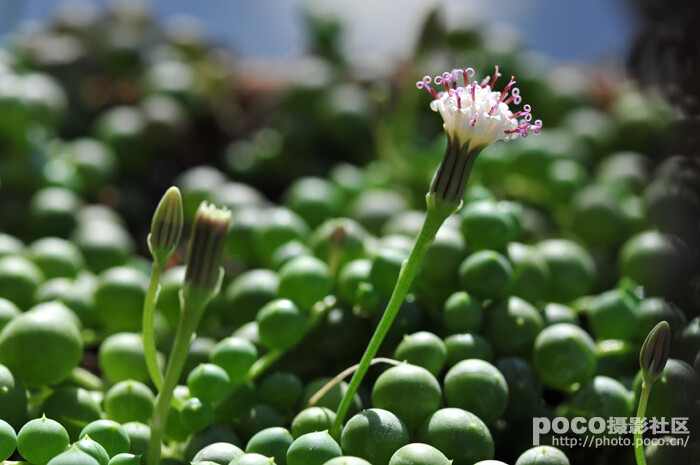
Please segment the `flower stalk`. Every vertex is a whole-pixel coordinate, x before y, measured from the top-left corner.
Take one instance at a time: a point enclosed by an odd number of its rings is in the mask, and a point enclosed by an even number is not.
[[[173,395],[184,366],[192,337],[198,326],[206,307],[219,291],[223,275],[221,264],[226,233],[232,217],[228,210],[215,208],[203,201],[196,213],[192,236],[189,243],[184,284],[180,292],[181,314],[171,354],[169,358],[161,388],[157,397],[151,424],[151,433],[147,464],[158,465],[160,459],[163,433]]]
[[[493,79],[486,78],[479,84],[476,80],[469,82],[475,73],[473,69],[453,70],[433,79],[427,76],[416,84],[419,89],[426,89],[434,99],[431,103],[431,109],[440,113],[444,122],[443,127],[448,137],[448,142],[445,154],[433,177],[426,199],[427,209],[423,225],[408,259],[404,262],[391,297],[382,317],[353,375],[339,406],[330,433],[335,439],[339,438],[346,414],[359,387],[406,297],[423,260],[438,231],[446,219],[461,208],[462,200],[474,162],[481,151],[496,140],[510,140],[528,135],[529,130],[538,135],[543,123],[538,120],[532,125],[529,105],[525,105],[523,110],[513,113],[508,106],[511,102],[519,105],[521,98],[513,76],[502,92],[493,91],[495,83],[500,75],[497,66]],[[437,91],[430,86],[431,82],[444,87],[444,91]],[[463,78],[463,86],[458,85],[459,77]]]
[[[425,220],[418,237],[409,257],[403,264],[396,284],[389,302],[349,384],[348,389],[343,397],[336,413],[336,418],[330,432],[333,437],[338,439],[344,418],[361,383],[403,303],[424,258],[439,229],[446,219],[454,212],[444,207],[442,203],[440,207],[428,208]]]
[[[155,341],[154,321],[161,276],[166,264],[177,248],[180,241],[184,223],[183,218],[183,207],[181,193],[177,187],[171,187],[166,192],[159,203],[154,214],[150,233],[147,239],[149,249],[154,259],[147,291],[144,302],[142,327],[145,359],[148,372],[156,388],[161,389],[163,377],[157,362],[157,353]]]

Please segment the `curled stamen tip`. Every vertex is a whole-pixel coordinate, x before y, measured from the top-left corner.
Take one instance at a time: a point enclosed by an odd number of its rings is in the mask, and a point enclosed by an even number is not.
[[[423,80],[422,80],[425,85],[429,85],[430,84],[432,80],[431,76],[427,75],[423,77]]]
[[[434,80],[433,80],[436,85],[438,85],[442,84],[443,80],[442,76],[435,76]]]
[[[423,89],[425,85],[426,84],[422,81],[418,81],[417,83],[416,81],[416,87],[419,89]]]

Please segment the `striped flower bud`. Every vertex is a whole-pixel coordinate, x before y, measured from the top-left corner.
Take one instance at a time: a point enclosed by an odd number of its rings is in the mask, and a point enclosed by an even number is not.
[[[186,269],[183,290],[183,297],[188,304],[198,306],[206,305],[218,292],[220,283],[220,268],[227,231],[231,220],[230,210],[217,208],[202,201],[196,213],[192,235],[188,248]]]
[[[671,337],[670,326],[666,321],[662,321],[653,328],[647,337],[640,352],[640,365],[644,382],[649,385],[653,384],[662,374],[670,355],[670,347]]]
[[[180,241],[184,224],[183,215],[183,206],[181,194],[177,187],[170,187],[163,196],[155,211],[152,222],[151,231],[148,237],[148,245],[155,262],[162,267],[165,264],[175,251]]]

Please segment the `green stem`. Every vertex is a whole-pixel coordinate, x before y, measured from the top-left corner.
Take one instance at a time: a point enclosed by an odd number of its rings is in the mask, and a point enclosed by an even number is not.
[[[452,206],[448,209],[428,206],[424,222],[415,244],[408,259],[403,265],[393,292],[386,309],[370,341],[350,382],[347,390],[338,408],[335,419],[330,432],[331,436],[337,439],[343,424],[344,419],[355,395],[362,381],[404,301],[408,293],[425,255],[444,221],[456,209]]]
[[[327,383],[312,396],[307,403],[306,408],[312,407],[329,391],[336,385],[358,369],[359,365],[355,365],[348,368],[337,375]],[[393,359],[379,357],[373,359],[369,365],[373,365],[381,363],[387,363],[395,366],[399,366],[403,363]]]
[[[70,381],[87,390],[92,390],[99,391],[105,389],[105,384],[101,378],[81,367],[77,367],[73,369],[69,378]]]
[[[248,373],[248,379],[252,381],[259,377],[263,373],[272,365],[283,355],[284,355],[285,351],[281,350],[274,350],[267,353],[258,359],[253,365],[250,369]]]
[[[340,256],[341,251],[339,246],[335,244],[331,244],[331,248],[328,261],[328,268],[331,276],[334,282],[337,280],[337,275],[339,266]]]
[[[634,448],[637,465],[646,465],[644,451],[642,430],[640,420],[638,422],[635,427],[634,438]],[[644,417],[650,392],[651,392],[651,385],[645,381],[643,381],[639,404],[636,415],[639,420],[640,419]]]
[[[142,327],[143,331],[143,340],[146,365],[151,379],[158,390],[161,389],[163,382],[163,376],[158,366],[155,339],[154,322],[156,305],[162,268],[157,262],[153,262],[149,285],[147,291],[144,302]]]
[[[186,361],[192,336],[198,325],[205,307],[200,308],[188,307],[185,301],[173,345],[162,386],[159,392],[151,422],[151,434],[148,453],[148,465],[158,465],[161,453],[162,439],[168,412],[171,405],[174,390],[177,385]]]
[[[43,386],[38,388],[27,390],[27,402],[31,405],[35,406],[39,406],[55,391],[47,386]]]
[[[247,378],[251,381],[255,380],[287,352],[280,350],[274,350],[267,353],[258,359],[249,370]],[[310,322],[310,332],[319,323],[324,315],[332,308],[335,303],[335,298],[328,298],[317,304],[312,311]]]

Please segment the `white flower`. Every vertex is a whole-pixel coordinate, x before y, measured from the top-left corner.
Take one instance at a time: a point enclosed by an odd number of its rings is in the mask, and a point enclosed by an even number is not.
[[[493,80],[489,76],[479,84],[476,80],[469,82],[475,71],[471,67],[464,70],[457,69],[431,79],[429,75],[417,83],[417,87],[427,89],[435,99],[431,103],[431,109],[441,114],[444,122],[443,126],[449,137],[461,147],[469,143],[468,152],[478,147],[482,148],[497,140],[511,140],[520,136],[526,137],[530,131],[538,135],[543,124],[540,119],[531,124],[530,105],[524,105],[523,110],[513,113],[509,107],[510,103],[520,104],[521,100],[518,88],[514,88],[515,81],[513,76],[502,91],[494,91],[494,86],[500,74],[497,65]],[[437,92],[430,86],[431,82],[439,86],[444,86],[444,91]],[[458,84],[460,76],[465,84],[461,88]]]

